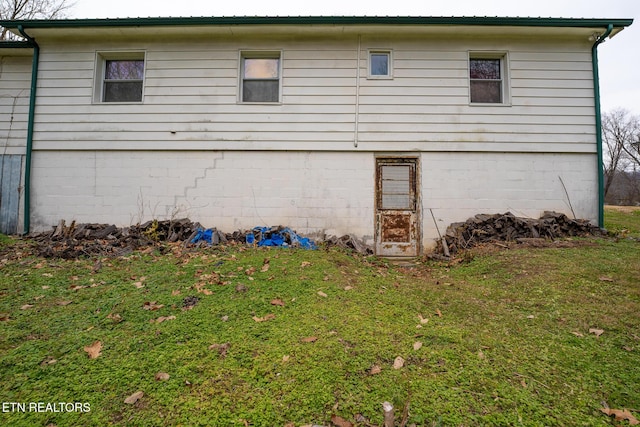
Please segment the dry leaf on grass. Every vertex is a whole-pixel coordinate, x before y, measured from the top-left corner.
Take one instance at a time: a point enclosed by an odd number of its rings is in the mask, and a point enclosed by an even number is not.
[[[154,320],[155,319],[151,319],[150,322],[151,323],[161,323],[165,321],[171,320],[175,320],[176,318],[177,317],[173,315],[165,317],[166,316],[162,316]]]
[[[162,304],[157,304],[156,300],[152,302],[145,302],[142,307],[143,309],[152,311],[157,310],[165,306]]]
[[[420,314],[418,314],[418,316],[420,320],[420,324],[425,324],[429,322],[429,319],[427,318],[422,318],[424,317]]]
[[[137,391],[137,392],[131,395],[124,400],[124,403],[127,404],[134,404],[140,399],[144,396],[144,392],[141,391]]]
[[[271,304],[272,305],[284,307],[285,305],[285,303],[280,299],[275,299],[270,302]]]
[[[572,331],[574,332],[570,332],[577,337],[583,337],[585,336],[581,333],[576,331]]]
[[[318,291],[317,294],[318,295],[324,298],[325,298],[329,296],[325,293],[321,291]]]
[[[311,265],[311,262],[305,261],[303,261],[300,266],[302,268],[303,268],[307,267]]]
[[[289,361],[290,360],[290,356],[288,355],[284,355],[282,359],[282,362],[285,363]]]
[[[609,282],[613,282],[615,281],[611,278],[606,276],[603,276],[599,277],[600,282],[601,281]]]
[[[595,328],[590,328],[589,331],[589,333],[595,334],[598,337],[604,333],[604,330]]]
[[[413,349],[416,351],[420,349],[423,345],[423,343],[418,341],[413,344]]]
[[[73,285],[68,289],[75,291],[86,288],[88,286]]]
[[[438,309],[436,309],[436,314],[438,317],[442,317],[442,314],[440,310]]]
[[[628,410],[622,410],[605,408],[601,408],[600,411],[609,416],[614,416],[616,421],[627,420],[629,421],[629,425],[640,425],[640,421],[633,416]]]
[[[354,289],[353,286],[345,286],[344,289],[346,291]]]
[[[179,290],[173,290],[171,294],[173,296],[177,296],[181,294],[181,291]]]
[[[402,357],[398,356],[394,361],[393,366],[394,369],[401,369],[404,365],[405,361]]]
[[[374,365],[370,370],[370,375],[375,375],[381,373],[382,370],[380,366],[376,365]]]
[[[66,301],[60,301],[56,303],[59,306],[66,306],[71,304],[73,302],[69,300]]]
[[[263,272],[267,272],[269,269],[270,268],[270,264],[267,263],[262,266],[260,271]]]
[[[120,322],[123,320],[121,316],[122,315],[120,315],[116,313],[109,313],[107,316],[107,318],[112,320],[115,322]]]
[[[245,274],[249,276],[254,274],[256,270],[255,267],[251,267],[245,270]]]
[[[0,321],[9,321],[10,319],[10,315],[6,313],[0,313]]]
[[[24,305],[19,309],[23,310],[26,310],[34,307],[35,306],[30,304],[26,304]]]
[[[138,289],[144,288],[144,284],[140,281],[136,281],[138,282],[134,282],[133,285]]]
[[[277,317],[273,314],[268,314],[263,317],[261,317],[253,316],[252,319],[256,322],[264,322],[275,319]]]
[[[50,356],[49,356],[43,360],[40,364],[40,366],[48,366],[57,363],[57,360],[54,358]]]
[[[217,351],[222,358],[226,357],[226,354],[229,349],[231,345],[231,344],[227,342],[228,343],[218,344],[213,344],[209,346],[209,350],[216,351]]]
[[[353,427],[354,425],[350,422],[336,415],[332,415],[331,417],[331,421],[334,425],[336,427]]]
[[[84,347],[84,351],[88,354],[89,359],[94,359],[98,358],[101,354],[102,343],[100,341],[96,341],[89,346]]]
[[[304,343],[312,343],[318,340],[319,339],[315,336],[309,336],[311,337],[306,337],[301,340]]]
[[[163,372],[158,372],[155,376],[155,380],[158,381],[165,381],[169,379],[170,377],[171,376],[167,373]]]

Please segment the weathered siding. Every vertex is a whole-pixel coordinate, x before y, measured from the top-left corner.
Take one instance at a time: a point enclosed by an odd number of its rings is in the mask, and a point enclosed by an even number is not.
[[[0,150],[4,155],[23,154],[26,141],[31,75],[31,66],[32,60],[31,56],[9,56],[11,50],[0,51],[0,118]]]
[[[352,150],[357,139],[359,149],[370,150],[564,152],[595,152],[595,132],[590,53],[588,45],[548,39],[505,41],[497,38],[377,37],[365,34],[327,37],[219,37],[208,40],[147,41],[103,44],[42,46],[35,149],[135,149]],[[140,105],[93,104],[95,52],[120,50],[145,50],[147,59],[144,100]],[[250,105],[238,103],[239,50],[277,50],[282,52],[282,103],[278,105]],[[510,106],[469,105],[467,60],[469,51],[495,51],[508,53]],[[367,80],[367,49],[384,48],[393,49],[393,80]],[[360,42],[360,68],[355,70]]]

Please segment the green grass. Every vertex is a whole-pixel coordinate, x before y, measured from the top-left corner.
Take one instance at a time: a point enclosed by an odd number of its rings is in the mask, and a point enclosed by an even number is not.
[[[619,233],[628,234],[633,237],[640,237],[640,208],[636,208],[627,213],[619,210],[614,207],[606,207],[605,222],[605,228],[612,233]],[[625,209],[630,210],[630,207]]]
[[[640,409],[640,242],[630,239],[578,239],[568,248],[485,250],[469,253],[464,262],[447,264],[424,261],[414,268],[394,267],[374,258],[364,258],[339,250],[299,251],[232,247],[183,252],[175,245],[167,252],[136,253],[126,258],[102,259],[102,268],[93,274],[96,259],[56,260],[34,257],[25,241],[12,241],[0,245],[0,314],[0,352],[0,397],[3,402],[89,402],[90,413],[0,412],[0,425],[31,426],[178,425],[239,426],[329,425],[333,414],[355,423],[358,413],[367,420],[357,425],[383,425],[382,401],[393,402],[398,426],[405,406],[409,408],[407,425],[571,425],[590,426],[629,425],[628,421],[615,422],[598,411],[602,407]],[[636,214],[607,213],[607,223],[640,234]],[[90,360],[83,348],[97,341],[102,343],[101,356]],[[139,389],[145,395],[134,404],[124,404],[124,400]],[[187,296],[201,298],[191,310],[181,310]],[[142,309],[146,301],[165,305],[154,312]],[[225,355],[209,346],[230,343]],[[393,369],[394,358],[405,358],[404,368]],[[155,381],[158,371],[171,375],[167,381]],[[176,316],[174,320],[150,323],[161,316]],[[592,328],[605,331],[599,337],[588,331]],[[370,374],[373,365],[382,368],[379,374]],[[284,307],[270,304],[273,299],[282,300]],[[276,318],[255,322],[272,313]],[[266,259],[270,269],[261,271]],[[210,296],[196,289],[209,289]]]

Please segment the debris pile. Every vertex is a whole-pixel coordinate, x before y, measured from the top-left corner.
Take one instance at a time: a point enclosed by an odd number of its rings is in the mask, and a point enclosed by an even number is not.
[[[359,253],[365,255],[369,255],[373,254],[373,249],[355,236],[350,234],[351,235],[345,235],[341,237],[333,236],[325,240],[325,243],[329,246],[335,246],[348,249],[354,250]]]
[[[37,244],[38,255],[46,257],[72,259],[82,256],[123,256],[142,248],[151,247],[163,242],[180,242],[186,245],[204,246],[224,244],[253,244],[260,246],[298,247],[308,249],[317,249],[315,243],[308,238],[302,237],[290,228],[282,227],[256,227],[248,232],[240,230],[226,234],[216,229],[205,229],[199,224],[185,218],[175,220],[149,221],[144,224],[120,228],[114,225],[89,223],[77,224],[73,221],[68,226],[63,219],[51,231],[33,234],[29,237]],[[159,250],[165,249],[160,245]]]
[[[583,219],[571,219],[560,213],[547,211],[539,219],[516,217],[510,212],[502,214],[479,214],[462,223],[453,223],[448,227],[442,242],[438,247],[438,251],[445,252],[442,243],[447,245],[450,253],[455,253],[461,250],[470,248],[484,243],[507,242],[528,243],[534,240],[545,240],[576,236],[599,235],[603,233],[598,227]]]
[[[153,245],[158,242],[176,242],[188,240],[201,226],[193,223],[188,219],[160,221],[154,220],[140,225],[121,228],[114,225],[90,223],[76,224],[74,220],[68,227],[63,219],[51,231],[34,234],[30,236],[37,244],[39,255],[46,257],[53,257],[71,259],[86,255],[120,256],[128,254],[135,250]]]

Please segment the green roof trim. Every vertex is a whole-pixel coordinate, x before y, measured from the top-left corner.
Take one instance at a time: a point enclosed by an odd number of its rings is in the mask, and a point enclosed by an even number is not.
[[[25,29],[32,28],[75,28],[98,27],[131,27],[154,26],[214,26],[237,25],[431,25],[437,25],[450,26],[455,25],[478,26],[516,26],[539,27],[572,27],[576,28],[607,27],[610,23],[615,28],[623,28],[632,24],[634,19],[554,18],[510,17],[440,17],[396,16],[289,16],[282,17],[245,16],[232,17],[158,17],[136,18],[94,19],[29,20],[8,20],[0,21],[0,26],[13,29],[21,24]]]
[[[6,48],[9,49],[27,49],[32,48],[34,47],[33,43],[32,43],[28,41],[0,41],[0,49]]]

